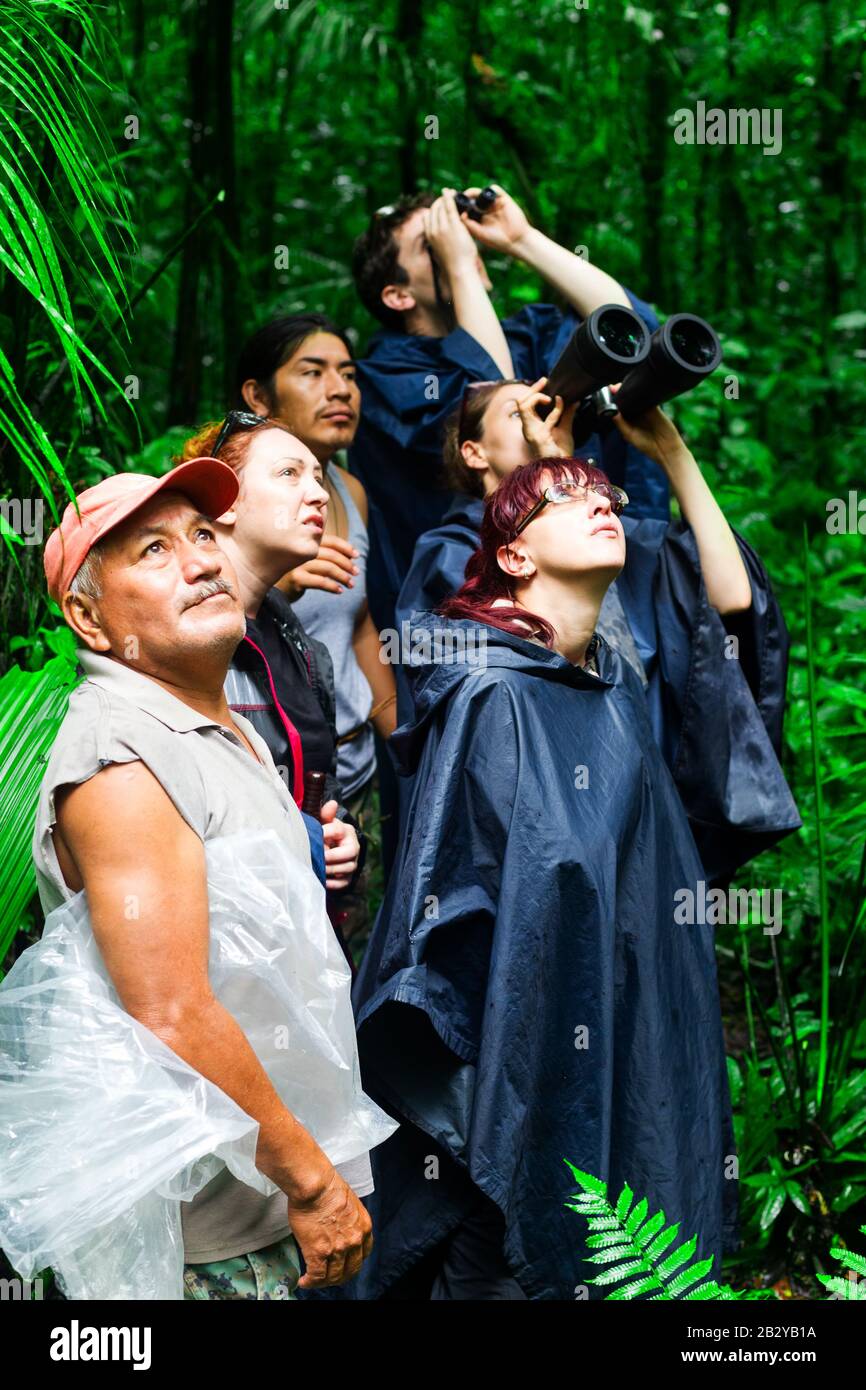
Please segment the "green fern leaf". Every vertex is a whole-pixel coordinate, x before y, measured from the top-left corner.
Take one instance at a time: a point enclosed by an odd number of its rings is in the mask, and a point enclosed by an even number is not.
[[[631,1206],[635,1194],[627,1184],[623,1188],[616,1205],[615,1210],[615,1214],[619,1220],[625,1221]]]
[[[648,1211],[648,1203],[645,1197],[637,1205],[631,1213],[625,1223],[626,1229],[632,1236],[641,1225],[645,1219]]]
[[[633,1240],[636,1245],[642,1248],[646,1248],[652,1239],[664,1224],[665,1220],[664,1212],[662,1211],[649,1218],[633,1235]]]
[[[713,1268],[714,1259],[710,1257],[691,1266],[678,1275],[669,1286],[669,1291],[672,1297],[677,1297],[698,1280],[703,1278]]]
[[[639,1271],[644,1274],[645,1270],[643,1262],[639,1260],[635,1260],[627,1264],[620,1265],[613,1269],[606,1271],[587,1281],[592,1284],[599,1285],[605,1285],[617,1282],[628,1275]]]
[[[866,1276],[866,1258],[853,1251],[839,1247],[831,1247],[830,1255],[840,1260],[845,1267],[859,1274]]]
[[[650,1290],[658,1287],[658,1279],[652,1275],[627,1285],[620,1289],[615,1291],[608,1295],[606,1301],[629,1301]],[[658,1296],[662,1298],[668,1297],[663,1291]]]
[[[574,1178],[587,1193],[592,1193],[606,1198],[607,1184],[601,1180],[577,1168],[566,1159],[564,1159]]]
[[[680,1223],[676,1223],[662,1231],[646,1251],[646,1255],[648,1259],[653,1260],[676,1239],[679,1233]]]
[[[693,1256],[697,1247],[697,1237],[694,1236],[676,1248],[662,1263],[659,1267],[659,1272],[664,1278]]]

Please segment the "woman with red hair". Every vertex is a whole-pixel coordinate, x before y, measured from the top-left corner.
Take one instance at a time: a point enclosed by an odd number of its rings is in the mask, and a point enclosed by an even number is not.
[[[623,518],[627,546],[625,567],[604,594],[597,631],[637,671],[643,683],[651,725],[688,815],[709,881],[724,881],[751,859],[800,825],[780,764],[789,639],[781,611],[760,558],[744,538],[732,530],[698,464],[670,417],[657,407],[633,423],[616,414],[613,425],[633,448],[654,459],[666,474],[681,515],[672,522],[626,513]],[[478,544],[485,501],[513,471],[532,459],[572,455],[571,422],[559,396],[544,420],[536,409],[551,400],[537,382],[490,382],[473,385],[445,430],[445,457],[451,485],[463,493],[440,526],[421,537],[397,606],[398,627],[416,612],[432,610],[459,589]],[[397,667],[400,724],[413,714],[407,683]]]
[[[601,599],[624,563],[623,496],[595,467],[577,458],[544,458],[520,467],[487,499],[480,541],[461,590],[436,613],[416,617],[406,661],[418,718],[392,740],[407,769],[415,773],[406,837],[354,991],[364,1085],[402,1124],[375,1153],[376,1190],[370,1204],[377,1246],[358,1282],[358,1298],[567,1299],[602,1296],[586,1282],[598,1269],[585,1261],[579,1224],[564,1205],[574,1186],[563,1159],[607,1182],[615,1200],[625,1183],[697,1244],[718,1279],[721,1253],[734,1245],[736,1218],[736,1164],[711,925],[676,915],[683,890],[698,893],[704,871],[681,803],[652,731],[640,677],[595,631]]]

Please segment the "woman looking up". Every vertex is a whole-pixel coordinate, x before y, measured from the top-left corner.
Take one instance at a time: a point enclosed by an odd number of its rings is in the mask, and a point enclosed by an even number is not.
[[[378,1238],[369,1269],[360,1277],[357,1297],[399,1296],[406,1282],[433,1268],[423,1296],[438,1299],[570,1299],[596,1268],[586,1263],[578,1226],[564,1205],[573,1187],[563,1158],[620,1190],[625,1182],[679,1228],[683,1241],[697,1235],[699,1258],[713,1259],[713,1277],[735,1234],[734,1144],[711,925],[675,916],[679,893],[697,890],[704,871],[680,801],[651,729],[643,687],[633,669],[594,631],[603,596],[626,559],[619,492],[585,460],[538,460],[513,472],[487,500],[479,549],[468,565],[466,582],[439,614],[417,616],[408,675],[414,687],[416,721],[392,740],[415,775],[405,839],[356,984],[354,997],[364,1084],[401,1122],[399,1131],[372,1155],[378,1169],[371,1213]]]

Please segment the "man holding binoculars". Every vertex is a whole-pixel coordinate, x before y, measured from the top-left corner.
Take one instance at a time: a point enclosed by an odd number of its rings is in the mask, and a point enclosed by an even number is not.
[[[418,535],[440,523],[454,497],[442,484],[442,426],[470,382],[518,377],[533,380],[548,375],[579,323],[603,305],[633,307],[651,333],[659,324],[650,307],[622,288],[612,277],[533,228],[516,202],[498,184],[486,189],[416,194],[378,211],[354,248],[353,271],[362,302],[383,325],[358,368],[364,410],[348,463],[364,484],[371,502],[371,552],[368,575],[371,610],[379,628],[393,625],[396,595],[407,572]],[[661,470],[614,431],[590,446],[612,481],[627,488],[634,514],[668,518],[668,487]],[[550,304],[533,303],[501,322],[488,295],[492,287],[478,247],[519,259],[542,275],[570,306],[565,312]]]

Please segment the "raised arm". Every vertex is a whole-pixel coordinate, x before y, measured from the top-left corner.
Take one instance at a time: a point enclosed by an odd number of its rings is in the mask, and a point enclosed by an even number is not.
[[[710,603],[723,615],[747,611],[752,605],[752,591],[748,574],[735,537],[695,459],[670,418],[657,406],[632,424],[619,415],[614,416],[615,424],[627,441],[659,463],[667,476],[684,518],[691,527],[697,545],[703,577]]]
[[[602,304],[615,303],[630,307],[630,302],[624,290],[614,278],[588,261],[556,243],[531,225],[519,205],[499,185],[491,185],[500,193],[497,201],[478,223],[466,218],[465,223],[471,235],[480,243],[522,261],[533,269],[564,297],[581,316],[585,317]],[[471,188],[468,193],[475,194],[481,190]]]
[[[513,378],[514,371],[509,347],[504,332],[479,273],[477,250],[457,210],[453,190],[446,189],[425,214],[425,233],[430,246],[448,274],[457,324],[472,336],[489,354],[505,378]]]
[[[154,775],[139,761],[108,766],[84,784],[64,790],[58,798],[58,855],[69,885],[85,889],[95,939],[124,1008],[195,1069],[231,1097],[260,1126],[256,1164],[287,1196],[287,1220],[305,1257],[308,1271],[301,1282],[306,1287],[338,1283],[353,1276],[372,1247],[368,1214],[311,1135],[284,1106],[242,1029],[211,991],[208,975],[209,938],[206,863],[203,843],[182,818]]]

